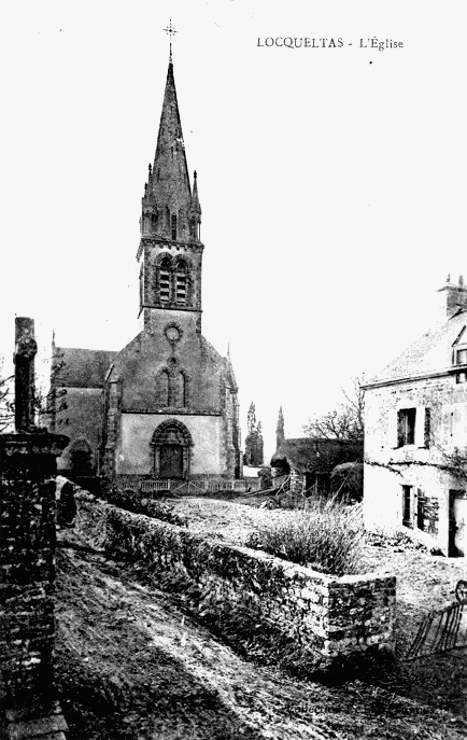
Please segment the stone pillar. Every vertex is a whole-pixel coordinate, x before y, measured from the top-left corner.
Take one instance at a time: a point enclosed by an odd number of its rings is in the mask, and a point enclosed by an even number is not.
[[[34,402],[35,390],[34,359],[37,352],[37,344],[34,338],[34,320],[24,317],[16,317],[15,322],[15,352],[14,356],[15,368],[15,425],[16,431],[31,431],[34,427]]]
[[[2,626],[0,636],[0,656],[3,682],[6,690],[4,707],[8,722],[12,727],[27,722],[53,718],[64,728],[64,721],[57,712],[53,662],[55,630],[54,615],[55,545],[56,540],[55,519],[56,458],[69,441],[65,436],[39,432],[0,435],[0,622]]]
[[[54,644],[55,638],[54,605],[55,557],[56,534],[55,523],[56,460],[70,440],[64,435],[56,435],[34,428],[34,357],[36,349],[32,319],[16,319],[15,386],[15,411],[16,433],[0,435],[0,659],[3,689],[0,723],[0,738],[23,738],[46,737],[55,740],[64,740],[67,727],[57,701],[54,677]]]

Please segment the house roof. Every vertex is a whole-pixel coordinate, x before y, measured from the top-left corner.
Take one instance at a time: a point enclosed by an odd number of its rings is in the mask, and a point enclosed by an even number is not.
[[[308,472],[330,472],[336,465],[346,462],[361,461],[363,457],[363,442],[344,440],[306,437],[285,439],[271,459],[271,466],[277,466],[281,461],[286,460],[292,468],[301,474]]]
[[[103,387],[104,379],[109,367],[117,353],[114,351],[83,349],[79,348],[68,348],[56,347],[54,355],[58,368],[56,374],[55,382],[58,386],[82,388],[99,388]]]
[[[452,367],[452,351],[453,345],[463,332],[467,324],[467,310],[460,310],[446,321],[437,325],[423,335],[363,386],[365,388],[394,381],[447,373]],[[467,340],[467,330],[463,335],[462,342]]]

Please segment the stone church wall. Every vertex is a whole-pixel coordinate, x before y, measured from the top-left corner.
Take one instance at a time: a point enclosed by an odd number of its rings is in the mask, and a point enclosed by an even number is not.
[[[68,388],[64,400],[67,408],[57,413],[56,424],[56,431],[67,435],[71,438],[71,442],[58,459],[57,466],[59,472],[71,470],[71,452],[73,441],[81,438],[86,440],[92,450],[94,464],[97,463],[100,421],[102,414],[102,390],[98,388]]]
[[[134,560],[144,562],[150,571],[161,576],[161,583],[173,591],[183,590],[185,604],[219,630],[232,629],[235,618],[240,626],[240,635],[251,641],[265,657],[286,658],[290,665],[299,664],[309,672],[340,666],[348,659],[352,663],[369,651],[394,650],[395,593],[396,577],[372,575],[331,577],[253,550],[203,538],[184,529],[158,520],[131,513],[105,503],[81,491],[76,496],[78,508],[77,527],[87,540],[113,553],[129,555]]]
[[[226,468],[222,443],[223,423],[222,417],[209,415],[203,416],[152,414],[137,414],[123,413],[121,421],[121,434],[117,456],[117,474],[146,475],[151,472],[153,464],[151,441],[156,428],[166,420],[177,420],[186,426],[192,437],[194,443],[191,453],[190,475],[220,475],[224,473]]]

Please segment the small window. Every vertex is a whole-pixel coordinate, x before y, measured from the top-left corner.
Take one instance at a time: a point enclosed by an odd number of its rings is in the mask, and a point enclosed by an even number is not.
[[[185,305],[187,296],[187,273],[186,266],[184,262],[180,262],[177,268],[176,275],[176,302],[179,304]]]
[[[412,528],[411,505],[411,486],[407,485],[402,485],[402,522],[404,526]]]
[[[170,406],[177,407],[182,407],[186,406],[186,384],[185,377],[183,372],[179,372],[171,379],[170,390]]]
[[[456,365],[462,365],[467,364],[467,348],[461,348],[463,349],[457,349],[455,352]]]
[[[402,409],[398,411],[398,446],[413,445],[415,442],[416,408],[410,408],[408,409]]]
[[[176,214],[172,214],[171,219],[171,236],[172,240],[176,240],[177,238],[177,218]]]
[[[460,372],[456,373],[456,383],[459,384],[466,383],[467,381],[467,373],[465,372]]]
[[[168,371],[164,369],[159,375],[156,382],[156,403],[158,407],[165,407],[169,406],[169,375]]]
[[[161,302],[170,302],[170,263],[168,259],[163,259],[160,266],[160,272],[159,293]]]

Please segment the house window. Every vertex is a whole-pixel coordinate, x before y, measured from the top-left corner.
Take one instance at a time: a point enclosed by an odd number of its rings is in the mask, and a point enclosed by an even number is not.
[[[402,485],[402,522],[404,526],[412,528],[411,503],[411,491],[412,487],[408,485]]]
[[[467,381],[467,373],[465,372],[460,372],[456,373],[456,382],[457,384],[466,383]]]
[[[160,274],[159,293],[161,302],[170,302],[170,263],[168,259],[164,258],[161,263],[160,268]]]
[[[410,408],[408,409],[400,409],[398,412],[398,446],[413,445],[415,442],[416,408]]]
[[[460,365],[467,364],[467,348],[463,348],[455,350],[455,360],[457,365]]]

